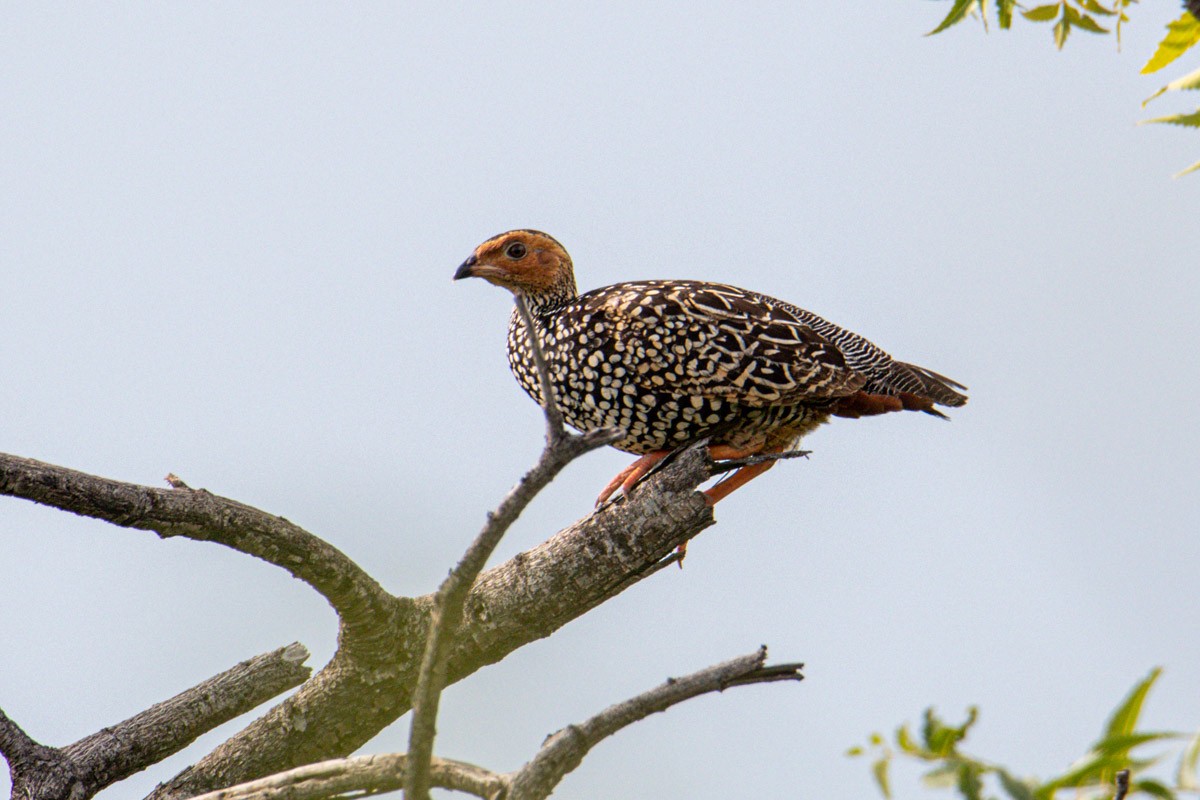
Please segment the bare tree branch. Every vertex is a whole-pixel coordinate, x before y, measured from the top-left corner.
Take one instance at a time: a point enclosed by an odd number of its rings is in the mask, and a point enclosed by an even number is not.
[[[576,767],[597,743],[645,717],[702,694],[740,685],[802,679],[799,664],[765,665],[766,648],[678,679],[669,679],[664,685],[611,707],[580,724],[569,726],[549,737],[534,758],[516,773],[501,775],[468,763],[432,758],[428,785],[465,792],[487,800],[541,800],[549,795],[566,774]],[[198,800],[318,800],[326,798],[383,794],[401,789],[412,759],[403,753],[338,759],[310,765],[192,798]]]
[[[213,541],[280,567],[312,586],[334,606],[345,629],[352,635],[364,628],[364,637],[397,612],[397,599],[385,592],[374,579],[338,549],[283,518],[201,490],[162,489],[112,480],[25,458],[0,453],[0,494],[21,498],[129,528],[154,531],[164,538],[178,536],[201,541]]]
[[[351,753],[416,704],[406,778],[411,800],[423,800],[436,780],[430,770],[438,702],[442,688],[573,620],[677,559],[672,551],[713,523],[712,510],[694,489],[716,471],[701,447],[689,448],[663,464],[635,496],[609,504],[540,545],[481,575],[481,570],[507,528],[543,487],[575,457],[621,438],[621,431],[609,429],[575,435],[566,432],[553,399],[553,388],[524,298],[517,298],[534,346],[546,405],[547,445],[537,464],[504,499],[437,594],[416,599],[393,596],[336,548],[280,517],[175,482],[170,490],[125,483],[0,453],[0,492],[128,527],[223,544],[288,570],[324,595],[339,615],[339,647],[330,662],[291,696],[150,795],[157,800],[174,800]],[[73,771],[78,761],[115,747],[129,754],[89,765],[101,781],[115,781],[131,773],[127,763],[150,764],[174,744],[176,714],[155,708],[138,717],[167,731],[158,750],[144,742],[126,742],[107,730],[60,751],[40,746],[14,726],[0,729],[10,747],[43,764],[42,775],[60,775],[65,786],[80,784]]]
[[[520,645],[546,636],[660,569],[678,546],[714,523],[713,511],[694,487],[708,477],[706,454],[700,449],[690,449],[657,475],[643,483],[636,496],[605,507],[570,526],[544,542],[481,575],[467,599],[464,624],[448,669],[451,682],[462,678],[481,665],[498,661]]]
[[[204,794],[192,800],[319,800],[323,798],[380,794],[401,790],[409,756],[402,754],[383,754],[331,760],[301,767],[254,781]],[[430,779],[432,786],[468,793],[487,800],[503,797],[508,785],[508,778],[468,763],[435,758],[431,762]]]
[[[539,384],[543,401],[542,405],[547,425],[546,442],[548,448],[567,436],[562,413],[559,409],[551,375],[540,340],[537,334],[534,320],[525,297],[521,292],[516,292],[514,296],[516,307],[523,320],[535,366],[539,379]]]
[[[813,451],[799,450],[757,454],[743,458],[719,460],[713,463],[713,474],[727,472],[737,468],[768,462],[802,457],[807,458]]]
[[[727,661],[681,678],[669,679],[659,687],[612,706],[582,723],[569,726],[551,735],[533,759],[513,775],[507,800],[542,800],[550,795],[564,776],[577,767],[596,744],[627,726],[650,715],[702,694],[723,690],[731,686],[787,680],[801,680],[801,664],[765,666],[766,648],[762,647],[757,652]]]
[[[505,497],[495,511],[489,513],[485,526],[437,592],[414,697],[409,746],[409,768],[405,781],[405,797],[409,800],[427,800],[429,787],[428,765],[432,756],[440,694],[446,683],[448,661],[452,638],[460,625],[468,592],[506,531],[533,499],[567,464],[585,453],[623,438],[624,431],[613,428],[600,429],[579,435],[570,434],[564,429],[562,414],[558,408],[551,378],[532,317],[523,296],[516,294],[516,305],[525,322],[526,332],[539,377],[547,426],[546,445],[537,463]]]
[[[454,638],[447,671],[447,683],[454,682],[567,624],[645,577],[680,544],[713,524],[712,510],[694,488],[709,476],[705,453],[691,449],[643,485],[635,497],[607,507],[583,519],[535,547],[482,574],[467,596],[463,624]],[[292,696],[151,794],[152,800],[177,800],[308,764],[350,754],[409,709],[434,598],[428,595],[413,601],[414,613],[377,633],[378,644],[391,646],[390,656],[381,647],[365,652],[339,650],[329,664]]]
[[[123,525],[222,543],[284,567],[317,587],[344,616],[335,657],[295,693],[186,770],[151,793],[160,800],[185,797],[334,757],[349,755],[409,709],[435,598],[391,598],[339,551],[278,517],[200,491],[157,489],[113,481],[28,459],[0,455],[0,492]],[[713,524],[712,511],[694,488],[711,474],[704,454],[691,449],[643,484],[638,493],[591,514],[538,546],[483,574],[467,595],[463,625],[453,638],[447,668],[447,682],[455,682],[534,640],[547,635],[653,573],[677,546]]]
[[[119,724],[102,730],[65,748],[65,752],[74,760],[85,765],[102,785],[109,785],[162,760],[185,747],[202,734],[238,716],[287,690],[300,685],[310,677],[311,669],[302,665],[309,656],[307,648],[297,642],[283,648],[254,657],[166,701],[159,703]]]
[[[182,693],[128,719],[61,749],[39,745],[0,711],[0,752],[9,760],[14,797],[83,799],[183,749],[200,735],[307,680],[311,671],[302,665],[309,653],[302,645],[293,644],[242,663]]]

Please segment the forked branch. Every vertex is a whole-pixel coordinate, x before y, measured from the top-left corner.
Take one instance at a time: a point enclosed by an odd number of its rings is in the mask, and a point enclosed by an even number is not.
[[[765,665],[765,648],[680,678],[670,679],[659,687],[612,706],[581,723],[568,726],[549,737],[532,760],[515,773],[499,774],[468,763],[437,759],[430,760],[429,785],[464,792],[486,800],[544,800],[595,745],[637,721],[702,694],[750,684],[802,679],[800,664]],[[317,800],[323,798],[375,795],[399,790],[405,782],[413,760],[403,753],[338,759],[310,765],[199,796],[192,800]]]

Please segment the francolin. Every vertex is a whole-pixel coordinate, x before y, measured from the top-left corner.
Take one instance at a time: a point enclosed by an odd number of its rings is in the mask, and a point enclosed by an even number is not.
[[[580,431],[615,426],[627,434],[613,446],[641,457],[607,484],[596,503],[601,504],[620,487],[627,493],[659,461],[678,448],[706,438],[713,459],[735,459],[788,451],[807,433],[834,416],[855,418],[908,409],[946,418],[935,406],[959,407],[967,403],[963,385],[930,370],[896,360],[868,340],[789,303],[729,285],[689,280],[649,280],[620,283],[578,294],[571,258],[558,240],[536,230],[513,230],[485,240],[458,269],[453,278],[479,277],[525,297],[543,349],[557,404],[566,422]],[[508,325],[508,362],[520,386],[541,405],[541,385],[521,314],[514,308]],[[712,505],[774,465],[773,459],[747,465],[704,493]]]

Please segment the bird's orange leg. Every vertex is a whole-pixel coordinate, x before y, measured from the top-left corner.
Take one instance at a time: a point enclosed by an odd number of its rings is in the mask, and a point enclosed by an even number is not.
[[[775,459],[760,463],[743,466],[727,478],[703,493],[709,506],[713,506],[722,499],[775,465]],[[759,449],[761,450],[736,449],[727,445],[718,445],[709,448],[710,458],[717,460],[744,458],[751,455],[779,452],[783,448]]]
[[[748,482],[774,466],[776,462],[772,460],[739,468],[733,475],[704,492],[707,504],[712,506]]]
[[[738,488],[764,472],[776,463],[772,460],[742,467],[712,488],[703,492],[707,505],[711,507]],[[737,459],[768,452],[774,452],[778,450],[747,448],[737,448],[727,445],[715,445],[709,447],[709,458],[715,461]],[[687,552],[687,541],[676,548],[678,566],[682,569]]]
[[[627,496],[636,483],[642,478],[660,461],[674,451],[667,449],[651,451],[637,460],[623,470],[605,486],[596,501],[597,508],[605,502],[620,488]]]

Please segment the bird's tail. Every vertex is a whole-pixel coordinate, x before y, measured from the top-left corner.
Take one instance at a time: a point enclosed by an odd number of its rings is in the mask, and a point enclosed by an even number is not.
[[[899,361],[892,361],[881,375],[872,377],[861,391],[839,400],[832,408],[832,413],[837,416],[856,417],[867,416],[903,410],[916,410],[947,419],[935,406],[959,407],[967,404],[968,396],[956,390],[968,390],[962,384],[925,368]]]

